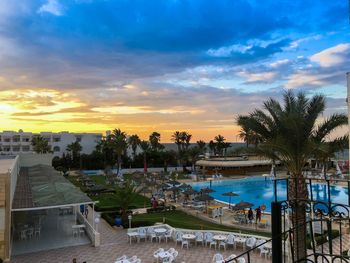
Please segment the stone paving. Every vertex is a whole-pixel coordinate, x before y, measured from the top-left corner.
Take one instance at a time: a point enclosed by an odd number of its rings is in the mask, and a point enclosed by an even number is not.
[[[107,224],[103,219],[98,227],[101,234],[101,246],[96,248],[89,245],[70,247],[16,256],[12,258],[11,263],[43,263],[60,262],[71,263],[73,258],[76,258],[78,263],[86,262],[89,263],[105,263],[114,262],[116,258],[124,254],[129,257],[136,255],[141,259],[143,263],[154,263],[153,252],[160,247],[166,249],[173,247],[179,251],[179,254],[175,262],[185,262],[189,263],[194,262],[212,262],[213,255],[218,252],[223,254],[224,257],[234,254],[238,255],[243,252],[242,248],[237,247],[237,251],[230,248],[225,251],[217,251],[213,248],[204,247],[200,245],[198,247],[194,246],[187,249],[186,248],[182,249],[180,245],[176,247],[174,242],[170,241],[167,243],[162,242],[160,244],[156,242],[151,243],[150,241],[129,244],[127,239],[126,230],[113,228]],[[251,258],[251,262],[267,263],[272,261],[260,256],[258,252],[253,252]]]

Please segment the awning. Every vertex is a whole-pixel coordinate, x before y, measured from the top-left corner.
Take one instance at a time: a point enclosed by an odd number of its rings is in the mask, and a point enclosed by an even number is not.
[[[65,178],[57,171],[53,167],[45,165],[38,165],[30,167],[21,167],[20,174],[18,177],[14,198],[12,206],[12,211],[35,210],[83,204],[90,204],[95,203],[89,197]]]

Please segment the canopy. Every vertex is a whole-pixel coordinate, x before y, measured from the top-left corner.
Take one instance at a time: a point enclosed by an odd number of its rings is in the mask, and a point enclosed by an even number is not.
[[[38,165],[30,167],[22,167],[18,178],[12,207],[12,211],[43,209],[46,208],[63,206],[92,203],[94,202],[82,192],[79,188],[75,186],[66,179],[57,171],[53,167],[45,165]]]

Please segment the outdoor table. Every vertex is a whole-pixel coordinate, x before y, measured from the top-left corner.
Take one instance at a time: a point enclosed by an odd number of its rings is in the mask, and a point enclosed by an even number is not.
[[[167,230],[166,228],[155,228],[154,231],[159,238],[159,244],[161,240],[160,236],[166,235],[164,234],[168,231]]]
[[[158,256],[162,261],[166,258],[170,257],[171,254],[169,252],[165,251],[158,253]]]
[[[130,232],[128,233],[127,234],[129,239],[130,245],[132,241],[132,238],[136,238],[137,239],[139,235],[137,232]]]
[[[227,239],[227,236],[223,235],[214,235],[213,238],[213,240],[217,242],[217,246],[219,246],[219,242],[224,241]]]
[[[234,239],[236,243],[242,244],[243,249],[245,249],[246,238],[242,237],[235,237],[235,239]]]
[[[115,261],[115,263],[130,263],[130,261],[126,259],[122,260]]]
[[[195,239],[197,237],[195,235],[191,234],[183,234],[182,237],[183,239],[188,240],[189,244],[190,242],[190,241]]]

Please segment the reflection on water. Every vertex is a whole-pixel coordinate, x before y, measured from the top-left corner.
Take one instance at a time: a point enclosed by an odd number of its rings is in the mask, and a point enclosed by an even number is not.
[[[225,196],[222,196],[223,193],[233,191],[239,195],[231,198],[231,203],[237,203],[243,200],[249,202],[253,203],[255,207],[263,204],[267,207],[266,211],[270,212],[270,204],[274,199],[274,184],[271,179],[262,177],[253,177],[237,180],[216,181],[212,181],[212,188],[216,191],[210,194],[212,196],[216,199],[225,202],[229,203],[229,197]],[[337,186],[331,186],[330,191],[331,200],[333,203],[348,204],[348,188]],[[327,202],[328,200],[327,186],[324,184],[312,184],[312,193],[314,200],[323,201]],[[278,200],[286,200],[286,181],[278,181],[277,186],[277,194]],[[195,190],[199,190],[205,187],[209,187],[209,182],[200,182],[191,184]],[[311,193],[309,185],[308,187],[309,192]]]

